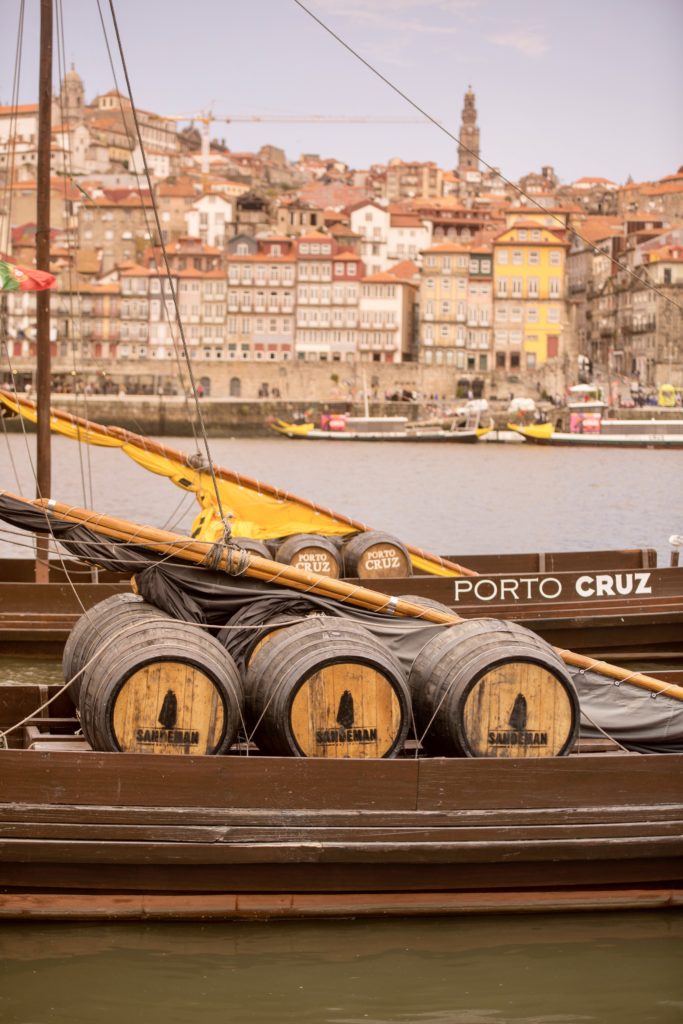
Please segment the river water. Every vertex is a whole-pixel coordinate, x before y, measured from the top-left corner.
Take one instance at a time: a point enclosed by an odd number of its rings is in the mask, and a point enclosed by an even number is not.
[[[0,925],[0,1021],[4,1024],[138,1024],[206,1024],[224,1020],[241,1024],[376,1024],[679,1024],[683,1019],[683,919],[677,912],[341,922],[183,925]],[[322,503],[437,552],[461,555],[507,551],[542,551],[621,547],[656,547],[660,564],[668,564],[670,534],[683,532],[683,452],[547,449],[520,445],[336,444],[278,440],[213,439],[211,447],[215,461]],[[147,474],[120,452],[95,448],[83,453],[67,439],[55,439],[52,495],[73,504],[84,504],[137,521],[186,528],[196,509],[167,480]],[[14,435],[8,451],[0,439],[0,488],[31,495],[34,489],[29,457],[34,442]],[[8,534],[1,533],[0,554],[29,555],[29,548],[8,548]],[[167,442],[187,449],[187,439]]]
[[[516,444],[479,443],[474,445],[323,442],[239,438],[210,441],[214,461],[310,499],[438,553],[461,555],[492,552],[581,550],[616,547],[657,547],[661,564],[668,564],[670,535],[683,533],[683,451],[636,450],[577,450]],[[166,522],[184,496],[165,479],[145,471],[117,450],[80,447],[65,438],[55,438],[53,453],[53,495],[56,499],[158,526]],[[34,438],[9,437],[12,460],[0,437],[0,488],[31,495],[36,491],[31,466]],[[188,526],[197,506],[189,495],[177,520],[178,529]],[[190,451],[187,439],[166,439],[167,444]]]

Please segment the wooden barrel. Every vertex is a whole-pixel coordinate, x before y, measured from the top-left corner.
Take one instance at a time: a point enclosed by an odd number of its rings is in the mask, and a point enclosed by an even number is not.
[[[409,677],[416,731],[426,753],[437,756],[450,755],[505,758],[516,757],[534,758],[568,754],[575,740],[579,725],[579,701],[569,674],[561,659],[547,643],[530,631],[513,623],[489,619],[476,619],[452,626],[436,635],[418,654]]]
[[[247,695],[247,726],[259,748],[268,754],[334,758],[376,758],[396,756],[404,742],[409,725],[410,701],[404,673],[395,657],[360,624],[348,619],[317,616],[311,620],[287,628],[275,635],[254,655],[245,680]]]
[[[117,632],[124,625],[128,623],[170,618],[165,612],[150,604],[138,595],[131,593],[113,595],[88,609],[77,621],[67,639],[63,653],[62,666],[64,681],[74,680],[69,691],[75,704],[78,704],[82,683],[82,674],[79,674],[105,640]]]
[[[267,559],[271,559],[271,553],[268,547],[264,542],[254,538],[244,537],[233,537],[232,542],[247,552],[256,554]]]
[[[192,624],[168,618],[149,624],[134,622],[122,627],[97,660],[84,671],[79,706],[83,733],[93,748],[99,750],[186,754],[217,754],[225,752],[234,741],[242,721],[243,690],[239,674],[233,660],[215,638]]]
[[[420,605],[426,608],[434,609],[451,615],[455,614],[453,608],[435,600],[421,595],[401,595],[399,599]]]
[[[275,556],[277,561],[294,566],[299,569],[338,579],[340,575],[340,557],[337,547],[333,541],[323,536],[312,534],[300,534],[289,537],[279,545]]]
[[[233,615],[219,633],[218,639],[240,667],[246,668],[254,655],[269,639],[283,629],[300,620],[303,617],[292,612],[281,612],[273,613],[273,602],[269,600],[253,600]]]
[[[409,553],[405,547],[397,538],[380,531],[367,531],[356,535],[345,542],[343,549],[344,573],[346,577],[361,578],[383,578],[412,576],[412,565]]]

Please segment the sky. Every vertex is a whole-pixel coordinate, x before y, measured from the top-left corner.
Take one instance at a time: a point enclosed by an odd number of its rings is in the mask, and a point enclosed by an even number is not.
[[[303,0],[311,10],[401,90],[457,136],[464,92],[470,84],[476,95],[483,159],[513,180],[548,163],[565,183],[585,175],[606,177],[618,182],[656,180],[683,165],[683,2],[679,0],[361,0]],[[234,150],[256,150],[266,142],[283,147],[291,160],[305,152],[336,157],[359,169],[397,156],[405,160],[434,161],[446,169],[456,165],[456,144],[433,124],[423,123],[417,113],[290,0],[113,0],[137,106],[160,113],[275,114],[406,118],[401,124],[215,124],[212,132]],[[96,0],[63,0],[65,62],[73,62],[85,82],[86,100],[113,87]],[[27,0],[21,75],[21,102],[34,102],[37,94],[38,0]],[[19,0],[3,0],[3,31],[0,38],[0,104],[10,102]],[[109,0],[99,0],[110,30]]]

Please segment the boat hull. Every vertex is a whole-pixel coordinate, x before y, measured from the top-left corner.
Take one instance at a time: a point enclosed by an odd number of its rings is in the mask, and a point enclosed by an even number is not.
[[[374,431],[361,432],[325,430],[314,429],[303,432],[282,427],[277,430],[281,435],[291,439],[315,441],[345,442],[403,442],[474,443],[487,432],[489,428],[481,428],[473,430],[456,430],[452,431],[436,430],[423,430],[417,429],[409,431],[384,432]]]
[[[63,918],[215,918],[468,913],[651,908],[681,905],[683,890],[683,790],[682,755],[583,755],[545,760],[404,759],[397,761],[339,761],[244,757],[186,757],[12,750],[0,752],[0,917]]]

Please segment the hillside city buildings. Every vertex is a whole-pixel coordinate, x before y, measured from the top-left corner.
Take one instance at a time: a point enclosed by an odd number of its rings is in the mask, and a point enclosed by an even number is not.
[[[138,111],[152,191],[144,178],[130,102],[114,90],[86,102],[83,81],[72,67],[54,101],[52,160],[52,268],[59,285],[51,294],[55,380],[115,389],[117,380],[166,387],[175,371],[180,333],[173,301],[175,294],[186,344],[208,391],[213,367],[228,362],[415,364],[442,370],[443,394],[488,394],[521,384],[554,395],[581,378],[654,387],[664,382],[683,387],[683,168],[657,182],[617,184],[601,177],[585,177],[563,186],[550,165],[521,179],[522,194],[481,161],[476,97],[470,87],[464,97],[455,167],[399,159],[353,170],[340,160],[306,153],[292,163],[278,147],[264,145],[258,153],[233,152],[223,144],[202,145],[201,134],[157,113]],[[37,106],[0,107],[0,257],[31,264],[35,253]],[[35,297],[19,292],[4,296],[0,322],[15,373],[30,382],[35,360]],[[170,280],[163,272],[162,243],[171,269]]]

